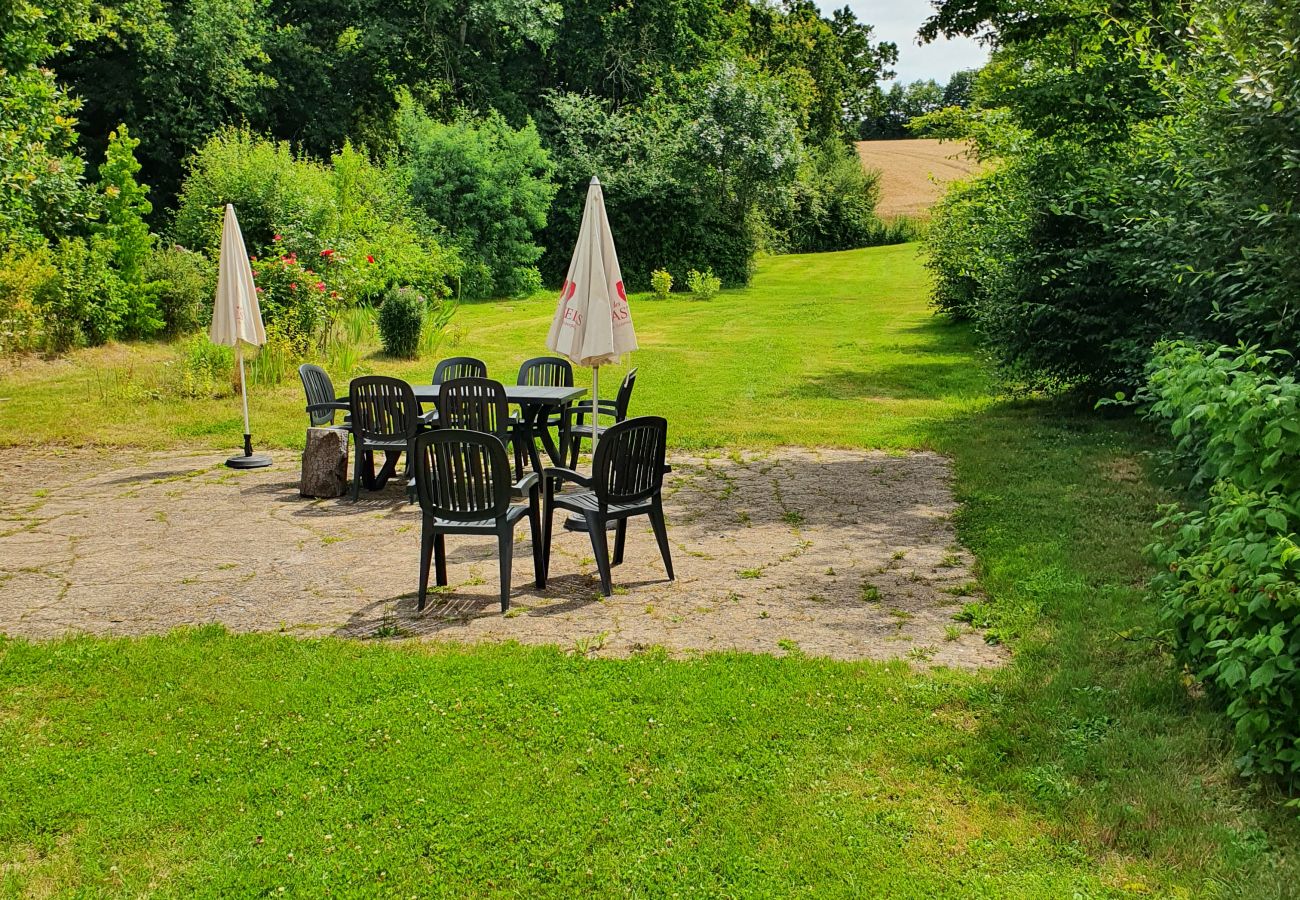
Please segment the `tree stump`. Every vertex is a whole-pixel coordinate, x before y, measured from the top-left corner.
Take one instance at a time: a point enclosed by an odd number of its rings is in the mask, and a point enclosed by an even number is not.
[[[305,447],[302,458],[302,470],[300,486],[300,494],[305,497],[332,498],[342,496],[348,488],[348,432],[342,428],[313,427],[307,430]]]

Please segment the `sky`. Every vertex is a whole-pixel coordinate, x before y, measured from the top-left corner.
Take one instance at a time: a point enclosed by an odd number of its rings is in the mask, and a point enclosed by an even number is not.
[[[929,45],[917,46],[916,32],[932,11],[930,0],[816,0],[825,15],[847,4],[862,22],[874,26],[875,39],[895,42],[899,49],[899,59],[895,69],[898,79],[904,83],[930,78],[944,84],[954,71],[980,67],[987,59],[988,51],[973,40],[962,38],[954,40],[939,39]]]

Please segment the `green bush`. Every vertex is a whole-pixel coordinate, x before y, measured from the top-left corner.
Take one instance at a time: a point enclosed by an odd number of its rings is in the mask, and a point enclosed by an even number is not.
[[[409,287],[397,287],[388,292],[379,310],[378,317],[378,328],[384,352],[390,356],[400,358],[416,358],[419,353],[428,304],[425,297]]]
[[[252,133],[248,128],[224,128],[204,143],[187,162],[187,174],[179,196],[171,231],[173,241],[190,249],[206,252],[215,260],[220,244],[225,205],[234,204],[248,251],[255,253],[270,248],[277,233],[284,248],[306,253],[319,250],[319,236],[325,233],[333,213],[333,194],[326,166],[294,155],[287,142],[275,143]]]
[[[531,122],[516,131],[496,112],[479,121],[436,122],[409,100],[402,111],[401,162],[414,202],[429,218],[446,228],[467,264],[462,280],[462,293],[472,297],[528,295],[539,285],[535,265],[543,253],[535,238],[547,224],[547,211],[555,194],[550,158]]]
[[[125,337],[148,338],[163,330],[166,324],[157,306],[157,298],[160,286],[146,281],[145,268],[156,241],[145,220],[152,213],[152,205],[147,199],[148,188],[138,183],[135,178],[141,167],[134,154],[141,141],[130,137],[125,124],[110,134],[104,163],[99,167],[102,223],[96,230],[105,237],[112,249],[113,272],[123,308],[121,320],[116,327]]]
[[[435,239],[435,227],[413,208],[400,174],[376,165],[362,152],[346,144],[326,165],[295,157],[288,148],[233,128],[212,137],[191,162],[173,235],[216,260],[225,201],[234,201],[251,257],[268,332],[276,336],[262,366],[269,384],[296,359],[303,359],[326,342],[331,323],[351,305],[379,305],[391,286],[402,283],[434,299],[445,297],[461,267],[458,255]]]
[[[37,349],[42,339],[42,306],[46,304],[49,292],[56,288],[57,271],[54,266],[49,248],[42,244],[32,248],[8,247],[0,251],[0,354]]]
[[[90,239],[72,238],[61,240],[55,249],[54,258],[57,276],[39,300],[47,350],[54,353],[64,352],[74,346],[82,339],[92,345],[104,343],[116,335],[126,311],[126,306],[110,266],[113,246],[106,239],[97,236]]]
[[[663,300],[668,298],[673,286],[673,276],[667,271],[662,269],[658,269],[651,273],[650,283],[651,288],[657,298]]]
[[[1290,358],[1249,348],[1206,348],[1179,342],[1159,346],[1149,377],[1150,415],[1168,425],[1181,452],[1196,466],[1199,480],[1213,482],[1205,508],[1185,510],[1170,506],[1157,526],[1161,535],[1148,550],[1161,569],[1153,583],[1177,658],[1223,703],[1234,724],[1243,772],[1275,776],[1294,786],[1300,784],[1300,548],[1295,540],[1300,524],[1300,387],[1293,376],[1277,374],[1278,366],[1291,364]]]
[[[697,300],[708,300],[714,298],[721,286],[721,282],[710,269],[703,273],[693,269],[687,274],[687,283],[688,287]]]
[[[144,264],[144,279],[157,285],[156,303],[163,320],[165,333],[172,336],[187,334],[205,325],[210,319],[216,284],[216,269],[204,255],[176,245],[156,248]]]
[[[1024,191],[1020,188],[1014,171],[1004,168],[964,182],[954,182],[935,207],[924,247],[926,264],[934,276],[933,305],[955,321],[973,321],[987,304],[1000,298],[1017,254],[1021,252],[1027,214],[1023,204]]]
[[[601,180],[609,222],[616,239],[624,282],[632,290],[647,290],[651,273],[669,259],[671,274],[681,283],[690,268],[712,268],[726,285],[744,285],[752,275],[762,219],[758,204],[780,194],[790,175],[794,160],[764,167],[762,154],[748,155],[735,171],[689,147],[692,108],[676,103],[663,110],[613,105],[586,95],[552,94],[546,124],[548,141],[556,166],[555,181],[559,188],[543,238],[545,253],[540,268],[548,281],[558,284],[566,272],[574,247],[590,179],[594,173]],[[725,136],[725,147],[743,142],[744,133],[731,131],[739,115],[727,117],[725,126],[711,117],[702,118]]]
[[[777,230],[777,246],[788,252],[818,252],[844,250],[895,241],[881,240],[894,235],[885,232],[875,214],[879,191],[879,173],[867,171],[852,148],[838,140],[811,148],[798,171],[788,204],[773,216],[772,226]]]

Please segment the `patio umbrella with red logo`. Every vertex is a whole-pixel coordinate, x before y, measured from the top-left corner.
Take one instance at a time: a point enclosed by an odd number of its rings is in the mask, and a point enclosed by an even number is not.
[[[566,357],[573,362],[593,369],[592,411],[599,406],[599,366],[619,363],[622,355],[638,348],[612,235],[604,206],[602,189],[597,177],[590,182],[577,242],[560,296],[556,313],[546,340],[547,348]],[[594,455],[598,438],[597,429],[593,428],[592,449]]]

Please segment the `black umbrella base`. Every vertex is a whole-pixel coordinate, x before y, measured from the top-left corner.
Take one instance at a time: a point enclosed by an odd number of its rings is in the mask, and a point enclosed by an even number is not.
[[[567,530],[573,532],[580,532],[584,533],[588,532],[588,526],[585,517],[575,514],[569,516],[566,520],[563,527]],[[607,523],[607,531],[614,531],[617,525],[617,520],[612,520]]]
[[[252,469],[272,466],[272,460],[269,454],[256,453],[257,454],[241,454],[227,458],[225,465],[233,469]]]

